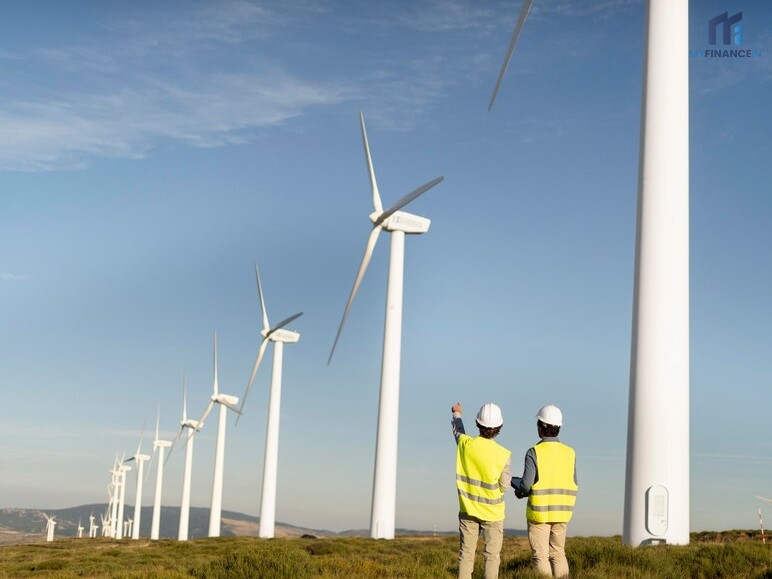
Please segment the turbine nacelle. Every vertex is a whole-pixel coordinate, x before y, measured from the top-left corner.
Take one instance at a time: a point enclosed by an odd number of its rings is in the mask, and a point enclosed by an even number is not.
[[[180,422],[181,429],[188,428],[196,431],[201,429],[204,425],[203,421],[200,421],[192,419],[187,419]]]
[[[155,449],[160,448],[166,448],[171,447],[172,443],[171,441],[163,440],[153,440],[153,445]]]
[[[431,223],[430,219],[406,212],[400,211],[396,211],[386,219],[380,223],[380,227],[389,232],[397,231],[401,231],[407,234],[422,234],[428,231]],[[368,216],[374,224],[378,224],[378,221],[383,212],[375,211]]]
[[[264,336],[263,337],[275,342],[292,343],[298,343],[300,336],[299,332],[281,328],[271,331],[264,331],[260,333]]]
[[[238,412],[237,403],[238,405],[239,398],[236,396],[225,394],[211,395],[211,402],[219,403],[231,408],[233,410]]]

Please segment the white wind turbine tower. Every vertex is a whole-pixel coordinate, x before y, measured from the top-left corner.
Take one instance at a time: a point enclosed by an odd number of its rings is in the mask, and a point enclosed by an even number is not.
[[[274,342],[274,353],[267,425],[259,526],[258,535],[262,538],[273,538],[275,530],[275,519],[278,465],[278,447],[283,358],[283,344],[298,342],[300,334],[283,327],[301,316],[302,312],[290,316],[272,328],[270,326],[263,296],[259,271],[256,263],[255,269],[262,314],[263,328],[261,332],[263,339],[258,352],[251,376],[242,399],[242,410],[269,342]]]
[[[82,536],[84,528],[81,523],[81,519],[79,519],[77,530],[77,536],[78,538],[82,538]]]
[[[89,538],[95,538],[98,526],[96,525],[95,524],[95,517],[92,512],[89,517]]]
[[[157,419],[155,437],[153,442],[154,451],[157,451],[158,458],[157,462],[155,494],[150,536],[151,540],[159,540],[162,493],[164,461],[164,450],[172,445],[171,441],[163,440],[159,438],[160,413],[160,406],[157,415]]]
[[[628,419],[628,435],[623,542],[635,546],[660,543],[689,544],[689,151],[688,0],[647,0],[639,167],[635,271]],[[523,7],[491,101],[492,105],[532,0],[526,0]]]
[[[150,459],[151,455],[141,454],[141,446],[144,433],[144,425],[142,431],[135,455],[126,460],[125,462],[136,461],[137,465],[137,475],[136,492],[134,510],[134,516],[133,520],[135,523],[132,528],[131,538],[135,540],[139,539],[141,511],[144,479],[144,463]]]
[[[122,524],[124,520],[123,516],[125,503],[126,478],[127,472],[131,470],[131,467],[124,464],[121,464],[118,469],[119,471],[119,492],[118,513],[116,523],[117,534],[116,534],[115,538],[122,539],[124,535],[124,528]]]
[[[49,516],[44,513],[43,515],[46,520],[46,525],[45,529],[46,533],[46,541],[50,542],[54,540],[54,533],[55,527],[57,523],[55,517],[56,516]]]
[[[102,525],[102,537],[110,537],[110,522],[108,517],[100,513],[100,517]]]
[[[206,410],[198,422],[202,425],[215,405],[220,404],[219,413],[213,479],[208,537],[220,537],[224,465],[224,454],[227,414],[228,409],[239,413],[237,406],[239,400],[236,396],[220,393],[218,385],[217,354],[217,340],[215,332],[214,337],[214,369],[213,392]]]
[[[380,232],[384,229],[391,234],[389,267],[380,392],[374,478],[370,530],[370,537],[375,538],[393,539],[395,525],[397,458],[401,339],[404,251],[404,234],[421,234],[427,232],[431,223],[429,219],[410,214],[399,210],[422,194],[442,181],[444,177],[439,177],[425,184],[402,198],[389,208],[383,211],[372,162],[363,114],[360,111],[360,121],[365,153],[370,179],[374,209],[369,217],[373,225],[328,361],[330,362],[353,301],[369,263]]]
[[[183,431],[187,428],[188,432],[187,438],[185,444],[185,459],[183,479],[183,485],[181,501],[178,540],[183,541],[188,540],[190,500],[190,494],[192,466],[193,441],[196,433],[204,425],[198,421],[187,418],[186,399],[186,382],[184,378],[183,383],[183,413],[179,431],[178,432],[174,444],[178,442]]]
[[[121,478],[120,465],[116,455],[113,468],[110,472],[111,476],[111,482],[108,489],[110,497],[108,520],[109,530],[106,535],[112,538],[117,538],[118,516],[118,510],[120,490],[120,482]]]

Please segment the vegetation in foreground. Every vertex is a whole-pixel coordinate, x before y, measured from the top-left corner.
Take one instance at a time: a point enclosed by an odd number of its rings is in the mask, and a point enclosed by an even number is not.
[[[313,538],[264,540],[246,537],[197,540],[183,543],[167,540],[152,542],[146,540],[64,539],[52,543],[0,546],[0,578],[46,577],[53,578],[70,578],[74,577],[216,579],[225,578],[453,578],[456,572],[457,537],[405,537],[386,542],[360,538]],[[693,534],[691,546],[658,546],[633,549],[622,545],[619,537],[589,538],[568,538],[567,553],[574,578],[702,579],[725,578],[772,579],[772,543],[763,544],[747,532]],[[502,554],[501,578],[538,578],[531,568],[530,551],[525,537],[506,537]],[[482,577],[482,560],[479,548],[475,577]]]

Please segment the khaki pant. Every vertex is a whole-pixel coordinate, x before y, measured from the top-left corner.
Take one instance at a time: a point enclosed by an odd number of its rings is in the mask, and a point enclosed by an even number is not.
[[[566,523],[549,523],[539,524],[528,522],[528,535],[533,554],[533,561],[535,569],[542,574],[557,577],[569,577],[569,566],[565,555]]]
[[[474,566],[476,548],[480,533],[482,531],[484,545],[485,579],[497,579],[499,574],[500,556],[503,540],[503,521],[485,521],[463,513],[459,513],[459,524],[460,542],[458,579],[471,579]]]

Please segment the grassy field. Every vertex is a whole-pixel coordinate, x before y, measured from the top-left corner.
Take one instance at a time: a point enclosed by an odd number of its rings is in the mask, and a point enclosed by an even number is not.
[[[456,572],[457,537],[409,537],[388,541],[353,538],[264,540],[241,537],[237,538],[203,539],[182,543],[165,539],[160,542],[99,539],[62,539],[52,543],[0,546],[0,578],[46,577],[53,578],[89,577],[130,578],[300,578],[309,577],[332,578],[453,578]],[[741,532],[693,534],[692,545],[682,547],[660,546],[633,549],[622,545],[619,537],[601,538],[570,538],[566,544],[573,578],[673,578],[708,579],[719,578],[772,579],[772,546]],[[532,570],[527,538],[506,536],[502,555],[501,578],[538,578]],[[483,576],[479,550],[475,577]]]

